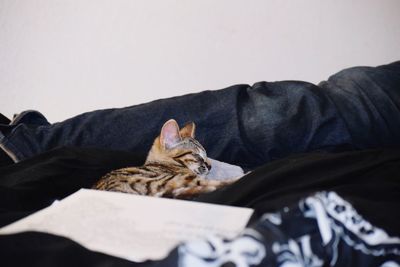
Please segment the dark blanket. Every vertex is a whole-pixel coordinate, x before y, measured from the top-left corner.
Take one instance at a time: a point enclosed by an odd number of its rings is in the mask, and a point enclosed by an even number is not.
[[[400,150],[371,150],[369,151],[340,153],[335,154],[319,153],[300,155],[266,164],[245,177],[237,183],[219,191],[200,197],[197,201],[251,207],[256,210],[252,222],[258,227],[260,216],[266,212],[276,212],[287,206],[297,205],[299,200],[319,191],[333,191],[352,204],[355,209],[368,221],[375,226],[385,230],[390,236],[400,236],[400,229],[396,215],[400,209]],[[0,205],[1,209],[0,222],[2,226],[48,205],[56,199],[60,199],[83,187],[87,188],[99,177],[109,170],[129,165],[141,164],[144,155],[136,155],[131,153],[88,149],[64,148],[51,151],[23,162],[0,169]],[[121,266],[177,266],[178,251],[173,251],[165,261],[136,264],[99,253],[92,252],[67,239],[41,233],[23,233],[0,237],[0,256],[5,266]],[[308,232],[313,228],[302,222],[295,231]],[[364,263],[359,266],[365,266],[378,261],[364,259]],[[267,230],[265,238],[272,238],[271,232]],[[348,251],[346,256],[351,256],[354,251]],[[263,261],[274,262],[273,259],[267,258]],[[292,223],[299,220],[291,218]],[[291,234],[290,229],[284,234]]]

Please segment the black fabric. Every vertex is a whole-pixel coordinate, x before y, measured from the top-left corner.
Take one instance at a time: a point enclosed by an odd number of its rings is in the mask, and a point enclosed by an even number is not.
[[[1,149],[0,150],[0,167],[12,164],[14,163],[10,157]]]
[[[89,188],[102,176],[111,170],[124,167],[141,165],[144,161],[145,155],[134,154],[122,151],[108,151],[96,149],[79,149],[66,147],[52,150],[32,158],[15,164],[0,167],[0,226],[3,226],[16,219],[43,208],[51,204],[54,200],[63,198],[82,188]]]
[[[132,266],[132,263],[126,260],[87,250],[78,244],[65,238],[42,233],[29,232],[19,234],[4,236],[0,236],[0,250],[1,266],[5,267],[12,266],[55,266],[60,267],[64,266],[68,267],[75,266]],[[140,263],[134,266],[141,266]]]
[[[265,212],[279,210],[286,205],[291,205],[304,197],[321,190],[333,190],[352,204],[362,216],[378,227],[382,228],[391,235],[400,235],[400,228],[396,216],[400,208],[400,150],[372,150],[367,151],[340,153],[335,154],[319,153],[300,155],[270,163],[259,168],[235,184],[219,191],[200,197],[197,201],[251,207],[255,209],[254,222]],[[88,149],[60,148],[14,165],[0,168],[0,197],[1,213],[0,224],[4,225],[25,215],[49,205],[52,201],[70,194],[82,187],[89,187],[100,176],[111,169],[141,163],[144,159],[144,155],[136,155],[131,153]],[[11,263],[16,262],[15,266],[23,266],[27,261],[32,266],[95,266],[102,264],[106,266],[125,266],[126,262],[112,257],[87,250],[67,239],[39,233],[22,233],[16,235],[0,236],[0,256],[3,262]],[[176,266],[176,250],[163,262],[131,263],[131,266]]]
[[[315,153],[293,156],[289,158],[273,162],[257,169],[233,185],[221,191],[202,196],[197,200],[213,203],[254,208],[256,212],[253,219],[256,219],[264,213],[274,211],[298,201],[302,198],[317,191],[325,190],[334,191],[351,203],[358,211],[369,219],[373,224],[388,230],[391,234],[400,236],[400,227],[394,211],[400,211],[400,150],[369,150],[363,151],[332,154],[326,153]]]
[[[11,122],[10,119],[7,118],[7,117],[0,113],[0,124],[9,124]]]
[[[81,266],[86,267],[90,266],[113,267],[123,267],[127,266],[142,267],[151,267],[176,266],[177,256],[175,251],[171,252],[168,258],[161,261],[150,261],[139,263],[134,263],[130,261],[104,254],[88,250],[77,243],[65,238],[58,236],[43,233],[31,232],[18,233],[20,234],[0,236],[0,258],[2,267],[20,266],[55,267],[76,267]]]

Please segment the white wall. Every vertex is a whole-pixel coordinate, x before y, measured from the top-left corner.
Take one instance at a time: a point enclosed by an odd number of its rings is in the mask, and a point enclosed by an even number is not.
[[[262,80],[296,79],[317,82],[343,68],[356,65],[379,65],[400,59],[400,1],[396,0],[261,0],[257,1],[211,0],[192,1],[184,0],[63,0],[0,0],[0,112],[8,116],[26,109],[39,109],[52,121],[62,120],[82,112],[101,108],[125,106],[161,98],[209,89],[218,89],[238,83],[252,83]]]

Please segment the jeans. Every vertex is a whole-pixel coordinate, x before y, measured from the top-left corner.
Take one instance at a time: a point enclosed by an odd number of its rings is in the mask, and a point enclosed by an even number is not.
[[[42,114],[36,111],[23,112],[11,125],[0,124],[0,147],[16,162],[26,159],[51,149],[62,146],[93,147],[116,150],[124,150],[146,154],[164,122],[173,117],[180,125],[193,120],[196,124],[196,135],[207,151],[210,157],[251,169],[272,160],[284,157],[294,153],[301,153],[315,150],[326,151],[339,151],[400,145],[400,61],[391,64],[377,67],[355,67],[341,71],[318,85],[300,81],[258,82],[252,86],[246,85],[235,85],[222,90],[210,91],[159,100],[144,104],[123,108],[99,110],[82,114],[58,123],[50,124]]]

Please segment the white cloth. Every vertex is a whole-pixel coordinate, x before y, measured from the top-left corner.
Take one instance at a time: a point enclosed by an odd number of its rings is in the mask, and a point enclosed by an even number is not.
[[[230,164],[216,160],[209,158],[208,158],[211,162],[211,169],[209,173],[208,173],[206,177],[207,179],[218,180],[222,180],[234,178],[239,178],[243,176],[244,172],[242,168],[238,166]]]

